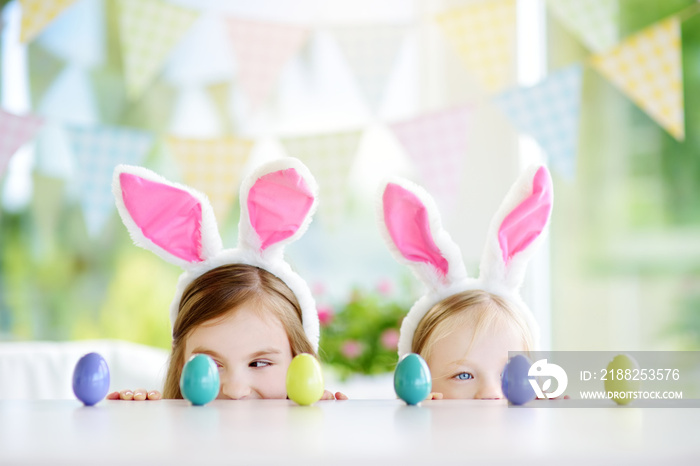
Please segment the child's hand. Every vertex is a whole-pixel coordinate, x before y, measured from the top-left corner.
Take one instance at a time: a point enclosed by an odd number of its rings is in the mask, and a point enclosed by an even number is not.
[[[439,392],[431,392],[429,396],[425,399],[430,400],[439,400],[443,399],[443,394]]]
[[[136,401],[153,400],[160,400],[162,396],[160,392],[156,390],[153,390],[148,392],[144,389],[140,388],[133,391],[129,390],[123,390],[119,392],[113,392],[107,395],[106,399],[111,400],[132,400]]]
[[[337,392],[334,394],[328,390],[324,390],[324,393],[321,399],[322,400],[347,400],[348,398],[346,395],[341,392]]]

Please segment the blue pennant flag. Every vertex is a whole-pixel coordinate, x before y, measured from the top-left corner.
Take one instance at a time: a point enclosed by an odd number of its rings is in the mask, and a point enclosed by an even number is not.
[[[92,127],[72,127],[66,128],[75,158],[76,183],[87,228],[89,235],[93,237],[100,233],[115,206],[111,188],[113,171],[116,165],[121,163],[139,165],[153,144],[154,137],[152,133],[128,128],[97,126]]]
[[[517,128],[533,137],[547,155],[549,163],[553,170],[570,179],[574,177],[578,142],[582,76],[582,66],[578,64],[555,72],[541,82],[532,87],[511,89],[495,97],[494,101],[512,121]]]

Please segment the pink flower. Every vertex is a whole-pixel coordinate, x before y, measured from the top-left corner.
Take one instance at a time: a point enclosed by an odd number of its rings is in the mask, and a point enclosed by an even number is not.
[[[391,280],[389,279],[382,279],[377,285],[377,291],[381,294],[385,296],[388,296],[392,294],[394,286]]]
[[[318,316],[321,326],[328,326],[332,322],[334,313],[333,309],[329,306],[318,306]]]
[[[399,331],[393,328],[389,328],[382,333],[380,337],[381,344],[387,349],[392,350],[396,350],[398,346],[399,336]]]
[[[358,342],[354,340],[348,340],[344,342],[341,348],[341,353],[346,357],[350,359],[354,359],[361,355],[362,351],[362,345]]]

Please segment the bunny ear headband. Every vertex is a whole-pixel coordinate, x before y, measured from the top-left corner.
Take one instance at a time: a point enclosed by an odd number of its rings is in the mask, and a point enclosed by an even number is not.
[[[468,278],[460,250],[443,228],[435,202],[424,189],[406,180],[394,179],[383,185],[380,225],[383,235],[397,261],[409,267],[428,290],[412,307],[402,323],[398,347],[399,357],[411,352],[414,333],[421,320],[434,305],[452,295],[463,291],[480,289],[506,298],[522,311],[535,341],[538,341],[538,327],[532,314],[520,297],[518,292],[524,278],[526,267],[542,237],[550,218],[553,198],[551,178],[545,166],[534,166],[524,172],[511,188],[491,222],[485,248],[480,263],[480,277]]]
[[[119,213],[135,244],[156,254],[168,262],[179,266],[184,270],[178,281],[175,296],[170,307],[170,320],[174,324],[184,290],[194,279],[211,270],[223,265],[237,263],[259,267],[281,279],[297,297],[302,311],[303,329],[316,352],[318,348],[319,334],[319,321],[314,299],[306,282],[294,272],[284,258],[284,247],[297,239],[306,231],[316,207],[318,187],[311,173],[299,160],[287,157],[261,165],[243,180],[240,191],[241,211],[238,246],[233,249],[223,249],[212,207],[205,195],[186,186],[170,182],[151,171],[141,167],[120,165],[115,168],[113,179],[113,192]]]

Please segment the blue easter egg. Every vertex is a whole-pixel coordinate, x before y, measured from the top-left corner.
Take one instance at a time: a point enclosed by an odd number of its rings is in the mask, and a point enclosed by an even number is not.
[[[526,356],[522,355],[514,355],[507,363],[503,371],[502,378],[502,391],[509,402],[515,405],[522,405],[536,398],[535,392],[529,381],[528,372],[532,364]]]
[[[394,374],[394,386],[397,396],[410,405],[415,405],[426,399],[430,393],[432,388],[432,380],[430,370],[426,362],[420,355],[413,353],[409,353],[403,357],[396,367]]]
[[[220,388],[220,380],[218,368],[214,361],[210,356],[203,354],[196,354],[189,359],[183,368],[180,380],[180,386],[181,392],[184,398],[190,401],[193,405],[200,406],[210,402],[218,396]]]
[[[108,365],[102,356],[94,352],[85,355],[79,359],[74,370],[72,383],[73,391],[77,398],[87,406],[91,406],[102,400],[106,395],[109,389],[110,381],[110,375]]]

